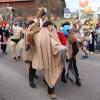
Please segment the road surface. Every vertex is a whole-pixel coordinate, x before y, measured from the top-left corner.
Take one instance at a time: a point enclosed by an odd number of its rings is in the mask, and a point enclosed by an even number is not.
[[[9,52],[8,55],[5,56],[0,53],[0,100],[50,100],[48,96],[46,91],[47,89],[45,85],[42,80],[43,80],[43,73],[41,72],[37,72],[39,76],[39,80],[36,80],[37,88],[38,89],[32,89],[29,87],[28,78],[28,66],[27,66],[22,62],[21,61],[15,62],[12,59],[10,51],[7,52]],[[78,66],[80,74],[80,77],[82,82],[82,86],[80,87],[78,87],[69,82],[66,84],[60,82],[60,80],[57,84],[56,88],[57,100],[100,100],[100,54],[98,53],[96,54],[92,54],[89,59],[85,60],[80,60],[78,57]]]

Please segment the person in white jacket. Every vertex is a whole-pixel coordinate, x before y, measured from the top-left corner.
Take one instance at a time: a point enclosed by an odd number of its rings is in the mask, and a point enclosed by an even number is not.
[[[24,33],[23,28],[22,28],[17,24],[19,23],[14,23],[13,28],[13,37],[12,35],[11,40],[13,43],[12,47],[13,51],[13,59],[16,60],[16,49],[17,45],[19,42],[21,38],[23,33]],[[19,57],[18,56],[18,58],[19,58]]]

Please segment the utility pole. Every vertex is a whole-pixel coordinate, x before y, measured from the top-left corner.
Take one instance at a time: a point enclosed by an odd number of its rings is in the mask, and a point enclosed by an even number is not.
[[[79,0],[79,20],[81,20],[81,9],[80,4],[81,0]]]

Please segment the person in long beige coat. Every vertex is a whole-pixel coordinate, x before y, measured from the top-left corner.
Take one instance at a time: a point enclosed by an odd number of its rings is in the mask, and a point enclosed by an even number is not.
[[[66,46],[62,46],[59,39],[57,34],[56,31],[56,29],[55,31],[53,25],[50,21],[46,21],[48,22],[45,22],[42,29],[40,29],[40,32],[38,32],[34,31],[34,27],[33,30],[31,27],[30,34],[34,35],[33,36],[33,50],[32,67],[33,69],[42,70],[44,70],[45,82],[47,83],[48,87],[48,94],[49,94],[51,98],[55,98],[56,96],[54,94],[54,87],[62,72],[63,68],[63,66],[61,56],[61,52],[62,50],[66,50]],[[32,28],[34,26],[33,24]]]
[[[31,34],[29,31],[30,31],[30,27],[34,27],[30,25],[34,24],[34,21],[30,21],[26,27],[25,29],[25,34],[24,34],[24,43],[20,46],[23,47],[22,58],[23,58],[23,60],[29,67],[28,69],[29,69],[29,83],[31,88],[36,88],[36,85],[34,84],[33,76],[35,79],[38,79],[38,76],[36,75],[36,69],[32,68],[32,60],[33,60],[33,57],[34,55],[33,55],[33,49],[34,49],[33,38],[32,38],[32,35],[30,35]],[[31,40],[31,43],[30,43]],[[28,40],[28,39],[30,39]],[[30,36],[30,37],[29,36]],[[28,42],[29,41],[29,42]]]
[[[38,79],[38,76],[36,74],[36,69],[32,68],[32,60],[34,55],[33,54],[34,49],[33,51],[34,47],[35,49],[33,39],[33,34],[31,33],[35,33],[34,34],[39,32],[40,31],[40,27],[41,29],[43,24],[45,22],[46,10],[45,8],[40,8],[38,12],[37,18],[35,19],[30,20],[27,26],[26,30],[25,39],[24,37],[25,43],[24,48],[23,52],[24,51],[23,55],[24,53],[23,59],[26,63],[27,61],[29,65],[29,83],[31,88],[36,88],[36,86],[34,82],[33,77],[37,79]],[[41,22],[42,20],[43,22]]]

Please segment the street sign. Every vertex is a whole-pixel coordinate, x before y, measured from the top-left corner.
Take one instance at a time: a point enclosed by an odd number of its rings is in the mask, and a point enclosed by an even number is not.
[[[64,18],[70,18],[71,15],[69,14],[64,14]]]
[[[70,18],[71,14],[70,10],[68,9],[70,8],[64,8],[64,18]]]

